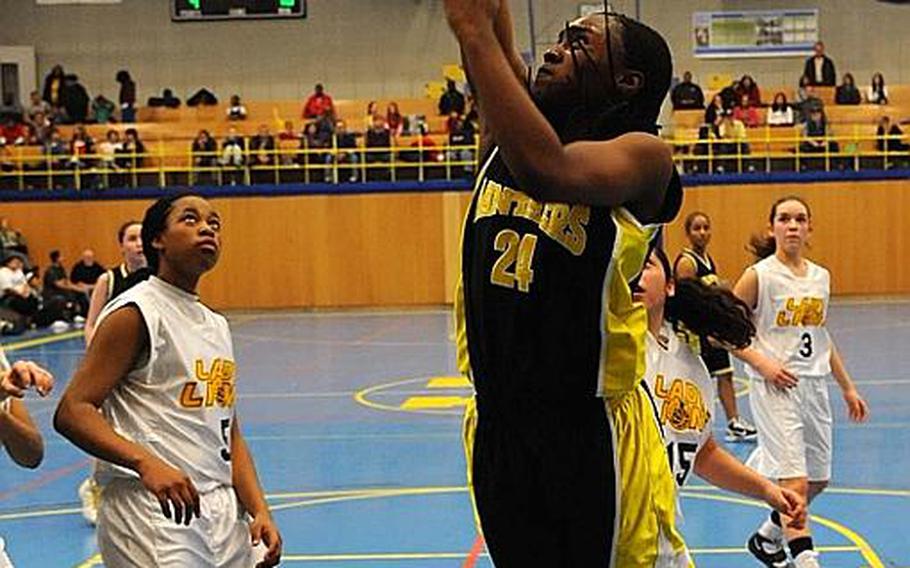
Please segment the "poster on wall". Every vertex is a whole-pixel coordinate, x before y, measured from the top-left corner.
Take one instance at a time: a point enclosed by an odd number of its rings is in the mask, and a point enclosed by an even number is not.
[[[697,12],[693,14],[692,25],[693,54],[698,57],[716,58],[802,56],[810,53],[819,36],[818,9],[788,10]]]

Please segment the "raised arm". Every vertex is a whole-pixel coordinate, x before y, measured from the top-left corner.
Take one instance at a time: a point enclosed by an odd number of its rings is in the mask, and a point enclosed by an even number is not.
[[[494,18],[501,8],[498,2],[478,0],[468,1],[446,0],[445,5],[450,24],[457,37],[487,124],[510,170],[527,193],[538,200],[601,205],[616,205],[645,197],[647,192],[657,190],[660,194],[646,200],[648,212],[657,212],[673,170],[672,158],[669,148],[655,136],[637,132],[626,134],[609,141],[581,141],[564,145],[512,70],[508,59],[495,34]]]

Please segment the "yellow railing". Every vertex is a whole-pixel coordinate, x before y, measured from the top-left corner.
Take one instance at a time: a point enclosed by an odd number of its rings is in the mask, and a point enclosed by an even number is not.
[[[478,145],[425,145],[418,139],[419,144],[384,148],[316,148],[257,150],[244,149],[197,152],[190,150],[173,151],[160,143],[156,150],[142,153],[91,154],[43,153],[40,147],[8,147],[0,150],[0,188],[10,189],[97,188],[149,186],[308,183],[337,183],[371,181],[399,181],[458,180],[472,177],[477,161]]]

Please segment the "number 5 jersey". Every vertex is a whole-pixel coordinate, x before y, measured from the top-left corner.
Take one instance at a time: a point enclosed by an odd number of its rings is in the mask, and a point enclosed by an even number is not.
[[[830,374],[831,339],[825,326],[830,295],[830,273],[824,268],[807,260],[807,270],[805,276],[797,276],[773,254],[753,265],[758,278],[758,295],[753,317],[758,332],[752,346],[764,355],[780,363],[800,377],[825,376]],[[761,380],[759,373],[747,365],[746,370],[753,379]]]

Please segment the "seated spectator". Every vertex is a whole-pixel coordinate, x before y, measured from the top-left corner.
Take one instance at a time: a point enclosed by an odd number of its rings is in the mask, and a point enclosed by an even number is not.
[[[23,145],[27,143],[29,138],[29,134],[26,125],[19,120],[14,116],[10,115],[6,120],[4,125],[0,129],[0,145],[13,146]]]
[[[117,167],[115,158],[117,153],[122,151],[122,145],[118,131],[112,129],[107,131],[105,139],[98,145],[98,153],[100,161],[100,166],[106,169],[116,169]]]
[[[876,72],[872,77],[871,84],[867,89],[866,101],[870,104],[875,104],[884,105],[889,104],[889,97],[887,88],[882,73]]]
[[[327,147],[331,146],[332,141],[332,137],[334,133],[335,123],[334,108],[327,110],[317,117],[315,123],[317,130],[317,134],[325,143]]]
[[[333,139],[324,137],[315,121],[306,124],[300,143],[300,148],[304,151],[301,157],[302,164],[307,167],[308,174],[313,178],[321,178],[321,181],[327,181],[327,172],[324,168],[325,164],[331,163],[332,159],[331,153],[325,150],[330,149]]]
[[[92,138],[87,132],[84,126],[80,124],[74,128],[69,147],[70,155],[70,165],[73,167],[85,167],[90,164],[90,159],[86,157],[95,153],[94,142]]]
[[[446,79],[446,89],[439,99],[438,105],[439,115],[445,116],[455,112],[460,115],[465,112],[465,96],[457,89],[454,79]]]
[[[57,305],[63,307],[65,311],[71,314],[84,317],[88,313],[89,297],[84,289],[72,283],[67,276],[66,270],[63,264],[63,257],[59,250],[52,250],[49,256],[51,264],[45,271],[43,279],[43,291],[42,295],[45,305]]]
[[[419,126],[419,136],[414,140],[409,145],[412,150],[402,151],[400,156],[403,161],[410,162],[415,162],[432,163],[442,161],[443,158],[442,153],[437,150],[435,141],[429,135],[428,127],[422,123]]]
[[[859,105],[862,101],[862,96],[858,88],[856,87],[853,75],[850,73],[845,73],[842,84],[836,87],[835,96],[835,102],[839,105]]]
[[[741,104],[742,98],[744,96],[748,97],[750,105],[754,107],[758,107],[761,106],[761,94],[758,86],[750,75],[744,75],[738,83],[738,87],[735,89],[737,96],[736,100],[738,104]]]
[[[393,138],[396,138],[401,135],[404,127],[404,120],[401,114],[397,103],[393,101],[388,104],[386,114],[386,121],[387,127],[391,133]]]
[[[818,96],[813,85],[809,77],[804,75],[800,80],[799,86],[797,90],[797,101],[794,107],[798,113],[797,120],[804,123],[811,110],[823,108],[823,102]]]
[[[25,271],[25,257],[19,252],[6,251],[3,255],[2,266],[0,266],[0,305],[29,319],[36,314],[40,307],[40,297],[37,291],[29,283],[29,278]]]
[[[373,120],[378,111],[378,104],[375,100],[369,102],[366,109],[366,114],[364,115],[364,119],[363,130],[367,131],[371,128],[373,124]]]
[[[365,145],[367,149],[385,149],[386,151],[369,151],[365,154],[367,163],[384,162],[389,162],[392,156],[388,150],[392,147],[391,133],[384,118],[379,114],[375,114],[373,120],[372,125],[367,131]]]
[[[275,141],[267,126],[263,124],[259,126],[257,134],[250,139],[250,150],[251,164],[255,166],[266,166],[274,164]]]
[[[38,91],[32,91],[30,95],[30,103],[26,110],[26,121],[33,125],[37,123],[36,118],[39,113],[41,114],[43,119],[44,118],[51,115],[52,108],[48,102],[42,99]]]
[[[23,255],[23,260],[27,261],[28,249],[26,240],[22,233],[12,227],[8,217],[2,217],[0,220],[0,250],[7,252],[17,252]]]
[[[360,153],[356,151],[357,147],[356,137],[354,133],[347,131],[345,120],[337,120],[335,125],[334,138],[334,142],[335,146],[338,150],[337,155],[337,160],[339,177],[346,179],[350,183],[355,183],[358,179],[358,169],[356,166],[360,161]]]
[[[456,120],[450,127],[449,132],[450,160],[454,162],[459,162],[465,173],[470,173],[473,169],[475,134],[472,123],[466,121],[459,117]]]
[[[792,106],[788,103],[786,95],[782,92],[778,92],[775,96],[772,104],[768,111],[767,123],[772,126],[792,126],[794,123],[794,111]]]
[[[472,95],[468,95],[467,102],[468,109],[464,117],[465,122],[471,123],[473,129],[476,133],[479,127],[479,115],[477,107],[476,100]]]
[[[104,96],[100,94],[93,99],[91,106],[92,114],[95,122],[99,124],[106,124],[114,121],[113,117],[115,109],[115,104]]]
[[[910,149],[910,145],[905,144],[901,139],[903,132],[897,124],[892,124],[889,116],[883,116],[879,121],[876,133],[876,147],[879,152],[906,152]]]
[[[279,140],[283,141],[290,140],[298,140],[299,136],[296,132],[294,128],[294,123],[290,120],[286,120],[284,123],[284,129],[280,132],[278,136]]]
[[[117,165],[122,168],[143,168],[145,161],[146,147],[140,138],[137,129],[132,127],[125,130],[125,137],[121,145],[120,153],[121,158],[117,160]]]
[[[226,112],[228,120],[237,121],[246,119],[248,113],[246,107],[243,105],[239,96],[235,94],[230,97],[230,103]]]
[[[804,140],[800,143],[800,151],[807,153],[823,153],[827,150],[832,153],[839,151],[839,144],[835,141],[827,141],[825,138],[832,135],[826,116],[822,108],[811,108],[804,126],[803,135]]]
[[[330,111],[334,114],[334,106],[332,98],[325,92],[322,84],[315,84],[314,93],[309,96],[305,104],[302,115],[306,119],[311,119],[316,118]]]
[[[734,108],[733,113],[733,118],[741,122],[747,127],[756,127],[761,125],[761,114],[758,108],[752,104],[750,97],[743,93],[739,105]]]
[[[53,125],[49,117],[40,112],[35,115],[31,130],[31,138],[30,143],[43,146],[47,144],[50,139]]]
[[[716,93],[712,99],[711,103],[705,111],[704,124],[709,127],[712,132],[717,136],[717,130],[727,109],[725,109],[721,95]]]
[[[206,129],[202,129],[197,134],[193,141],[191,148],[191,152],[193,157],[193,166],[206,168],[215,166],[217,161],[217,146],[215,141]]]
[[[671,94],[671,99],[674,110],[683,110],[700,109],[704,108],[704,95],[701,88],[692,81],[692,75],[690,71],[685,71],[681,82],[674,87]]]
[[[64,167],[66,164],[70,155],[69,146],[62,138],[60,131],[53,126],[50,131],[50,136],[44,146],[44,153],[50,159],[48,160],[52,167]]]
[[[733,111],[728,110],[722,114],[721,122],[718,128],[718,135],[717,140],[720,142],[715,144],[715,154],[749,154],[749,148],[747,142],[748,139],[745,125],[739,120],[735,118]]]
[[[70,281],[85,292],[90,295],[98,279],[106,270],[106,269],[97,262],[95,258],[95,254],[92,249],[88,248],[83,251],[79,261],[73,267],[70,272]]]
[[[810,85],[815,86],[826,86],[833,87],[836,83],[836,72],[834,62],[825,53],[825,44],[820,41],[815,43],[813,56],[807,59],[804,66],[803,74],[808,80]]]
[[[85,88],[79,81],[78,77],[74,74],[65,75],[63,98],[63,106],[65,110],[65,124],[81,124],[86,122],[88,115],[90,103],[90,98]]]
[[[233,166],[238,168],[243,166],[245,162],[246,139],[239,133],[236,127],[231,126],[226,137],[222,140],[221,153],[221,164],[224,166]]]
[[[723,107],[728,110],[732,110],[735,105],[737,104],[740,99],[738,93],[741,89],[738,79],[736,80],[729,85],[721,90],[719,94],[723,102]]]

